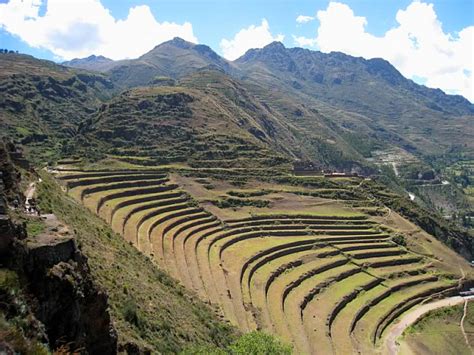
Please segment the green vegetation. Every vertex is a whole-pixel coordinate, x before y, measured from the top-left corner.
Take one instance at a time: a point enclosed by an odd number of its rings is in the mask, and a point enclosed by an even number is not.
[[[216,201],[210,201],[214,204],[220,208],[236,208],[246,206],[251,206],[259,208],[269,207],[270,201],[266,200],[248,199],[228,198],[224,198]]]
[[[409,351],[414,354],[422,354],[426,353],[435,354],[469,354],[473,351],[466,344],[465,339],[461,331],[460,322],[463,315],[463,305],[459,305],[429,312],[414,324],[405,330],[401,343],[401,351]],[[468,338],[472,345],[474,326],[474,304],[470,301],[468,304],[466,317],[463,324]]]
[[[262,189],[260,190],[232,190],[227,192],[227,194],[233,196],[241,198],[246,198],[250,197],[263,196],[268,194],[272,192],[271,190],[266,189]]]
[[[137,60],[101,63],[102,74],[67,68],[18,54],[0,55],[0,130],[21,143],[37,165],[47,162],[54,164],[64,157],[55,176],[77,175],[57,182],[43,170],[38,190],[40,211],[54,213],[74,234],[88,260],[94,279],[108,291],[111,315],[122,344],[129,342],[154,352],[175,353],[191,348],[190,353],[290,353],[290,348],[267,335],[251,331],[259,329],[280,335],[300,353],[315,349],[331,353],[340,336],[343,352],[373,352],[384,332],[400,314],[435,294],[453,291],[461,274],[470,282],[472,271],[467,263],[421,230],[434,236],[471,261],[474,257],[473,236],[454,222],[471,225],[470,202],[472,167],[472,105],[463,99],[421,87],[402,77],[389,63],[379,59],[366,60],[337,53],[324,54],[298,49],[287,50],[278,42],[250,52],[230,65],[207,47],[173,39]],[[322,169],[360,173],[360,178],[291,175],[293,161],[312,161],[318,174]],[[171,180],[143,176],[140,171],[161,165]],[[44,231],[40,221],[27,220],[27,229],[32,237]],[[12,319],[4,319],[13,335],[25,330]],[[418,206],[403,195],[406,188],[420,194]],[[441,176],[448,175],[453,187],[435,186]],[[199,179],[197,184],[179,182],[183,176]],[[127,171],[124,175],[106,171],[119,168]],[[98,169],[94,178],[88,177],[87,169]],[[249,333],[237,340],[238,329]],[[179,189],[196,191],[196,197]],[[386,158],[390,165],[377,166]]]
[[[242,336],[236,341],[224,349],[213,347],[194,347],[187,349],[180,354],[184,355],[248,355],[290,355],[292,352],[292,347],[281,342],[272,336],[261,332],[252,332]]]
[[[38,328],[39,322],[35,320],[26,300],[28,296],[24,289],[16,272],[4,268],[0,268],[0,338],[11,346],[19,353],[29,355],[45,355],[50,353],[46,346],[40,342],[43,338],[42,329]]]
[[[45,225],[43,221],[41,219],[37,218],[28,218],[26,222],[26,226],[27,232],[29,237],[34,237],[42,233],[45,229]]]

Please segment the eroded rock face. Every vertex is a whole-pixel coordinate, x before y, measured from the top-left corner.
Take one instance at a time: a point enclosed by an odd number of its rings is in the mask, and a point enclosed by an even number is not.
[[[63,344],[70,344],[71,349],[82,349],[91,354],[115,354],[117,350],[117,336],[112,324],[108,310],[107,294],[96,285],[92,280],[86,259],[79,250],[72,238],[55,238],[45,243],[28,243],[23,256],[25,271],[29,281],[29,290],[36,298],[35,312],[36,316],[45,326],[51,348],[56,348]]]
[[[78,351],[82,354],[117,354],[117,336],[108,311],[108,296],[93,280],[86,258],[78,248],[73,237],[66,226],[61,225],[54,215],[42,215],[47,227],[45,231],[34,237],[28,237],[25,226],[12,221],[9,216],[7,200],[12,208],[21,210],[23,197],[19,187],[20,175],[16,166],[18,162],[11,156],[16,150],[0,140],[0,267],[18,275],[21,282],[20,288],[28,316],[29,328],[35,329],[34,334],[23,333],[24,338],[36,338],[42,343],[47,342],[50,349],[55,350],[63,345],[70,351]],[[8,320],[10,308],[14,309],[15,301],[5,293],[0,313]],[[0,338],[0,353],[17,353],[13,343],[3,342]]]

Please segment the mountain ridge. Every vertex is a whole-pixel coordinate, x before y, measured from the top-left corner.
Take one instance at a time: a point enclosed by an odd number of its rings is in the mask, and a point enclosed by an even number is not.
[[[244,112],[246,116],[262,119],[265,126],[255,125],[252,129],[253,135],[270,143],[289,158],[324,162],[325,166],[349,170],[356,166],[371,165],[367,160],[377,150],[385,151],[393,147],[423,160],[426,155],[439,154],[459,145],[465,145],[468,151],[474,150],[472,127],[469,123],[472,118],[473,105],[461,97],[446,95],[440,90],[425,88],[405,78],[387,61],[377,58],[368,60],[336,52],[328,54],[301,48],[286,48],[281,42],[274,42],[260,49],[251,49],[233,63],[221,57],[208,46],[175,38],[158,45],[137,59],[114,61],[98,56],[92,56],[86,59],[92,65],[103,62],[109,68],[99,74],[87,74],[111,82],[110,95],[116,96],[129,88],[163,86],[176,87],[191,83],[190,89],[197,87],[202,93],[214,95],[218,107],[233,107],[231,112]],[[80,128],[75,121],[71,131],[76,136],[88,131],[83,128],[97,116],[101,103],[95,99],[94,104],[83,114]],[[194,105],[192,116],[200,117],[204,106]],[[213,112],[205,125],[213,126],[219,119]],[[77,69],[57,65],[57,70],[69,70],[72,76]],[[148,112],[147,117],[166,121],[166,117],[154,117],[158,112]],[[273,139],[268,140],[272,127],[280,127]],[[119,116],[109,122],[120,124]],[[66,126],[70,127],[69,118],[64,118]],[[213,86],[226,95],[217,94]],[[20,101],[8,104],[22,105]],[[102,102],[107,102],[109,95]],[[236,85],[242,89],[235,90]]]

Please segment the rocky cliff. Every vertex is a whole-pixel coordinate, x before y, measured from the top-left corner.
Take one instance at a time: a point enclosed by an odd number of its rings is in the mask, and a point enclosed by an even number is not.
[[[87,259],[78,248],[72,235],[53,215],[43,216],[44,229],[37,235],[28,235],[24,224],[15,221],[22,219],[22,201],[19,189],[19,172],[10,154],[13,149],[3,142],[0,146],[0,157],[2,177],[0,187],[0,330],[0,353],[45,353],[59,349],[66,352],[75,351],[86,354],[115,354],[117,350],[117,336],[108,312],[108,298],[106,292],[94,282],[90,273]],[[9,208],[7,200],[12,203]]]

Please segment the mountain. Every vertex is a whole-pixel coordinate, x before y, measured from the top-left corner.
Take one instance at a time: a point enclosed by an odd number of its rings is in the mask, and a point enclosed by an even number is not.
[[[95,112],[102,103],[110,97],[114,84],[103,74],[74,69],[59,65],[52,62],[37,59],[25,54],[0,54],[0,130],[2,134],[25,145],[31,150],[32,158],[37,162],[56,158],[61,150],[66,150],[71,138],[75,135],[81,122]]]
[[[74,68],[89,70],[102,72],[106,70],[115,65],[115,61],[112,60],[103,56],[98,56],[92,55],[86,58],[76,58],[69,61],[61,62],[62,65]]]
[[[115,62],[114,66],[107,71],[113,81],[123,87],[130,87],[141,86],[149,84],[158,77],[168,77],[176,79],[185,76],[203,68],[212,67],[227,72],[231,72],[233,68],[232,64],[218,55],[209,47],[205,45],[190,43],[179,38],[175,38],[157,46],[147,53],[136,59]]]
[[[429,89],[403,77],[390,63],[381,59],[366,60],[339,53],[324,53],[298,48],[285,48],[282,43],[274,42],[261,49],[252,49],[233,63],[223,59],[207,46],[194,44],[177,38],[157,46],[139,58],[131,60],[114,61],[98,56],[75,60],[66,64],[87,67],[93,72],[35,60],[36,70],[24,71],[30,64],[23,56],[16,64],[4,62],[5,68],[14,66],[25,79],[19,82],[3,70],[6,85],[3,107],[11,114],[14,110],[33,119],[8,121],[27,128],[18,136],[28,143],[32,132],[59,129],[52,136],[67,140],[62,145],[63,151],[71,151],[72,146],[90,139],[106,151],[112,148],[123,151],[120,135],[127,131],[140,131],[145,126],[152,129],[158,121],[174,129],[185,149],[180,154],[166,154],[164,160],[189,158],[185,142],[188,137],[195,137],[198,126],[201,133],[211,134],[217,128],[226,134],[225,126],[236,137],[245,137],[246,144],[261,146],[291,161],[297,159],[318,161],[324,166],[347,170],[368,168],[374,160],[396,152],[397,158],[427,163],[430,158],[461,148],[468,152],[474,151],[473,105],[460,96],[446,95],[440,90]],[[57,112],[58,104],[42,110],[33,105],[18,111],[19,107],[30,102],[32,93],[25,95],[19,89],[25,80],[32,82],[38,79],[34,71],[41,71],[41,77],[54,85],[50,95],[44,95],[45,85],[31,84],[42,94],[36,105],[64,100],[64,108]],[[149,149],[150,142],[145,137],[157,138],[156,134],[149,130],[140,138],[124,139],[135,145],[131,152],[149,152],[153,155],[159,154]],[[167,110],[180,112],[181,108],[173,106],[176,95],[190,96],[189,102],[175,101],[178,106],[183,104],[189,112],[176,121],[171,120]],[[161,103],[163,96],[161,91],[150,87],[162,87],[169,103],[156,105],[154,100],[148,109],[134,99],[141,93]],[[193,159],[209,161],[219,156],[219,161],[234,154],[217,154],[213,152],[206,157],[193,155]],[[159,138],[159,144],[152,144],[161,153],[160,145],[177,144],[177,140]],[[33,124],[35,118],[45,122],[38,126]],[[137,91],[129,89],[147,86],[151,88]],[[224,145],[230,135],[223,134],[226,138],[217,145]],[[56,80],[59,71],[64,79]],[[74,75],[76,85],[69,82]],[[109,136],[109,143],[100,141]],[[208,109],[211,102],[215,109]]]
[[[241,80],[255,87],[272,88],[272,93],[277,92],[298,102],[314,105],[317,110],[323,109],[333,122],[354,132],[367,132],[383,143],[387,140],[410,153],[421,154],[438,153],[453,146],[467,144],[469,149],[474,149],[472,138],[474,134],[472,119],[474,112],[474,105],[461,96],[444,94],[440,89],[430,89],[405,78],[389,63],[381,58],[368,60],[334,52],[327,54],[300,48],[286,48],[280,43],[274,42],[261,49],[252,49],[234,62],[242,74]],[[356,122],[347,122],[341,119],[344,114],[356,117]],[[259,94],[269,94],[264,90],[259,90]]]
[[[159,86],[132,88],[121,93],[103,105],[95,117],[83,122],[77,137],[87,143],[88,150],[107,151],[120,156],[136,156],[147,157],[151,164],[187,161],[192,164],[196,163],[202,167],[273,166],[286,161],[299,144],[282,118],[269,112],[267,108],[253,99],[251,94],[239,83],[223,73],[212,69],[204,69],[180,80],[176,86]],[[84,146],[79,141],[77,146]]]
[[[403,77],[388,61],[378,58],[367,60],[360,57],[354,57],[338,52],[325,53],[299,48],[285,48],[282,43],[274,42],[261,49],[252,49],[234,62],[247,76],[252,76],[254,80],[276,80],[292,86],[296,89],[325,100],[333,104],[363,113],[372,112],[387,115],[394,119],[398,117],[402,111],[396,101],[407,97],[412,105],[418,104],[417,108],[426,108],[446,114],[462,115],[467,114],[474,114],[474,105],[461,96],[444,94],[441,90],[427,88]]]
[[[197,45],[176,38],[133,60],[113,61],[98,57],[74,60],[65,66],[19,54],[0,53],[0,136],[5,135],[23,148],[35,166],[57,166],[40,172],[41,180],[31,169],[22,185],[37,190],[40,211],[54,214],[69,225],[91,265],[92,275],[108,290],[112,321],[118,332],[121,353],[177,353],[190,345],[228,345],[235,331],[217,319],[226,319],[244,330],[281,330],[308,352],[316,346],[324,353],[356,351],[371,353],[380,349],[380,338],[401,312],[434,295],[457,293],[463,286],[470,287],[473,278],[469,263],[474,254],[472,233],[427,199],[408,197],[409,180],[421,188],[446,185],[440,170],[449,165],[456,181],[469,191],[474,149],[473,106],[466,99],[414,84],[383,59],[366,60],[339,53],[323,53],[284,46],[277,41],[261,49],[251,50],[233,63],[222,58],[205,45]],[[26,229],[37,231],[44,219],[21,215],[24,206],[16,207],[15,217],[28,220]],[[435,200],[458,198],[449,190],[431,193]],[[189,294],[166,275],[166,271],[195,293]],[[322,177],[319,170],[335,169],[338,173]],[[22,155],[12,148],[13,159]],[[216,313],[199,301],[201,297]]]

